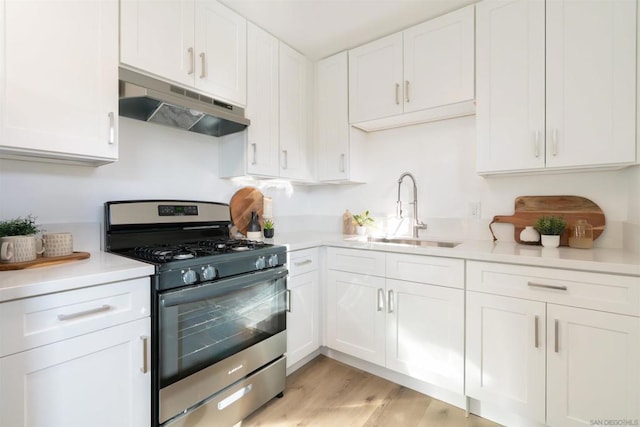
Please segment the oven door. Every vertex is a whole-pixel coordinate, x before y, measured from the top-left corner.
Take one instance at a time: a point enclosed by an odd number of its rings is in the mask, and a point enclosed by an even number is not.
[[[272,269],[260,271],[170,291],[159,294],[158,309],[159,326],[158,330],[159,346],[158,371],[160,394],[160,423],[188,409],[197,405],[203,400],[283,355],[286,351],[286,280],[288,272],[285,266]]]

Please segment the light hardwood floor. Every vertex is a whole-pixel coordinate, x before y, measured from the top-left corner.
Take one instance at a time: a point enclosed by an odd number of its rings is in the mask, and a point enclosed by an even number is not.
[[[359,370],[323,356],[319,356],[287,378],[287,385],[282,399],[275,398],[242,422],[241,427],[286,427],[290,426],[329,427],[476,427],[495,427],[499,425],[471,414],[467,419],[463,410],[373,375]]]

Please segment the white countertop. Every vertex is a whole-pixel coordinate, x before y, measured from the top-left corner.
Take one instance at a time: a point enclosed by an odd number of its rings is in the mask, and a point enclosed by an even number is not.
[[[316,246],[329,246],[415,254],[441,256],[474,260],[559,268],[628,275],[640,276],[640,255],[618,249],[595,248],[591,249],[578,249],[565,247],[555,248],[544,248],[540,246],[523,245],[511,242],[471,241],[465,241],[453,248],[433,247],[420,247],[383,243],[372,243],[363,238],[338,234],[315,232],[305,232],[303,233],[286,233],[278,235],[268,241],[275,243],[286,245],[292,250],[298,250]]]
[[[61,264],[18,270],[0,271],[0,302],[73,289],[147,276],[155,273],[152,265],[136,261],[128,258],[99,251],[90,252],[90,258]]]

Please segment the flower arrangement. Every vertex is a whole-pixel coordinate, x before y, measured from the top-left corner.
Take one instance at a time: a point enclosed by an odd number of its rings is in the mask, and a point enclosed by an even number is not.
[[[374,222],[374,218],[371,217],[368,210],[367,210],[361,214],[354,214],[353,217],[354,224],[355,224],[362,227],[366,225],[367,223]]]

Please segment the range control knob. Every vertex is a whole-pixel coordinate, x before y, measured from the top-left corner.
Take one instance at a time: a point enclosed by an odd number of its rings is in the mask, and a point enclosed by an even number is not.
[[[274,267],[278,265],[278,258],[277,254],[273,254],[269,256],[268,262],[268,266],[270,267]]]
[[[203,279],[208,281],[214,279],[216,276],[216,272],[215,268],[209,265],[205,266],[207,267],[202,267],[202,275]]]
[[[184,283],[187,284],[192,284],[196,282],[197,280],[197,273],[194,271],[190,269],[186,270],[188,271],[182,271],[182,278]]]
[[[259,270],[264,269],[266,266],[265,257],[263,256],[261,256],[256,260],[255,265],[256,269]]]

